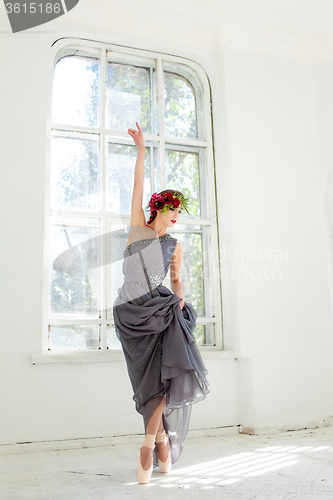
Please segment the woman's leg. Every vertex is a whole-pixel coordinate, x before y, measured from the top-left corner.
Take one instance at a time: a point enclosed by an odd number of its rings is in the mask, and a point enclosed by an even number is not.
[[[163,413],[165,405],[165,395],[164,395],[160,404],[156,409],[148,421],[146,429],[146,434],[152,434],[156,435],[157,431],[159,428]]]
[[[164,395],[160,405],[156,409],[148,421],[146,429],[146,434],[151,434],[156,435],[158,429],[160,430],[162,418],[163,413],[165,405],[165,397]],[[141,449],[141,463],[144,470],[148,470],[151,466],[152,462],[152,450],[146,446]],[[163,457],[161,455],[160,460],[163,460]],[[163,422],[162,425],[163,427]]]
[[[158,429],[158,431],[162,431],[164,429],[163,416],[161,416],[160,423]]]

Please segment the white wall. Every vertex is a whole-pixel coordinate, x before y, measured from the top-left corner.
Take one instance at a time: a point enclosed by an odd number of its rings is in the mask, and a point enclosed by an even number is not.
[[[2,348],[0,353],[1,381],[0,444],[31,441],[119,435],[144,432],[142,418],[135,411],[125,362],[32,364],[30,356],[41,350],[46,127],[52,42],[61,37],[80,37],[188,57],[202,65],[208,75],[212,89],[214,134],[222,276],[223,320],[225,349],[234,351],[237,360],[204,358],[212,391],[206,399],[193,407],[190,430],[241,424],[258,432],[274,429],[289,429],[319,422],[333,414],[332,387],[332,321],[330,299],[331,274],[325,184],[332,168],[331,152],[333,64],[320,50],[321,44],[310,32],[276,26],[267,19],[256,22],[243,16],[226,16],[212,0],[210,11],[198,5],[179,13],[187,4],[154,2],[82,1],[61,19],[22,33],[12,34],[3,7],[0,13],[1,83],[1,204]],[[244,273],[267,264],[269,279]],[[281,251],[282,262],[271,261],[268,253],[261,262],[258,253]],[[270,273],[274,266],[282,271],[281,277],[275,280]],[[244,251],[245,258],[233,259],[234,250]],[[294,251],[295,259],[286,260],[286,250]],[[245,259],[251,249],[256,257],[252,262]],[[231,252],[231,260],[222,256],[225,249]],[[245,269],[237,279],[238,263]]]
[[[234,249],[244,250],[244,261],[239,254],[234,265],[238,273],[239,266],[243,268],[238,284],[239,353],[251,361],[253,395],[251,411],[240,402],[240,422],[244,424],[243,413],[248,415],[247,427],[260,428],[293,428],[332,415],[332,392],[326,389],[332,385],[332,342],[327,259],[327,242],[323,202],[324,194],[323,173],[326,165],[320,162],[318,138],[318,110],[316,96],[316,65],[279,57],[226,50],[224,54],[230,167],[230,211],[234,224]],[[251,255],[249,251],[253,251],[254,260],[249,260]],[[267,266],[266,280],[263,265]],[[328,80],[320,82],[326,87]]]

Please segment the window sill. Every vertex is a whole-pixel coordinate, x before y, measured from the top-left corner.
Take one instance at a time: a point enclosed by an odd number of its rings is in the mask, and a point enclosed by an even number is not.
[[[233,351],[232,350],[228,351],[224,350],[216,350],[205,348],[200,348],[200,353],[203,359],[232,359],[236,360],[237,359]]]
[[[122,350],[109,350],[107,351],[77,351],[65,353],[61,351],[43,354],[32,354],[31,359],[33,365],[49,363],[73,363],[109,362],[121,362],[126,361]],[[236,359],[234,355],[233,351],[221,351],[215,350],[199,349],[203,359]]]
[[[125,360],[124,355],[122,350],[109,350],[105,351],[81,351],[65,352],[61,351],[43,354],[33,354],[31,358],[32,360],[32,364],[55,363],[70,363],[75,362],[79,363],[86,362],[116,362]]]

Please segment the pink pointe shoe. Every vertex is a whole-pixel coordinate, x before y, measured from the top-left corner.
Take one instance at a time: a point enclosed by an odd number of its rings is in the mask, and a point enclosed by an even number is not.
[[[162,461],[158,459],[158,464],[161,472],[166,473],[170,471],[171,469],[171,451],[169,439],[168,435],[166,434],[164,428],[162,431],[158,431],[156,437],[156,443],[162,442],[167,443],[168,443],[169,447],[168,456],[166,460],[167,461],[162,462]]]
[[[141,446],[139,453],[139,462],[137,470],[137,476],[139,484],[147,484],[150,480],[152,474],[153,466],[153,462],[151,466],[148,470],[143,469],[141,462],[141,450],[143,447],[147,447],[152,449],[153,450],[155,446],[155,435],[150,434],[146,434],[145,438]]]

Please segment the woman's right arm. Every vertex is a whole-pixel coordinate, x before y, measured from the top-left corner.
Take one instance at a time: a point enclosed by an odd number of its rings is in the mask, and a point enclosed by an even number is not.
[[[132,197],[131,210],[131,219],[130,223],[131,227],[134,226],[145,226],[146,222],[144,213],[142,205],[143,199],[144,173],[144,168],[145,146],[142,132],[140,127],[138,123],[136,122],[138,130],[132,129],[128,129],[128,132],[132,137],[138,149],[138,153],[135,167],[134,178],[134,184]]]

